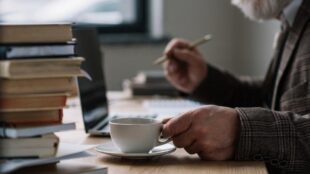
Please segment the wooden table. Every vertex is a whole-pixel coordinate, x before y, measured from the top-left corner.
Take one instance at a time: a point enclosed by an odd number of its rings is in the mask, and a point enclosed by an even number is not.
[[[203,161],[199,159],[197,155],[189,155],[182,149],[177,149],[174,153],[164,156],[146,160],[128,160],[114,157],[99,153],[93,150],[95,156],[81,159],[72,160],[73,162],[85,164],[95,164],[104,167],[108,167],[108,174],[155,174],[159,173],[170,174],[188,174],[190,173],[205,174],[266,174],[267,172],[264,163],[260,162],[219,162]],[[76,121],[78,126],[78,130],[74,131],[59,133],[60,138],[62,142],[76,143],[81,144],[102,144],[110,141],[110,138],[94,137],[90,137],[84,133],[83,129],[81,113],[78,100],[72,100],[71,105],[75,107],[65,111],[65,121]],[[122,110],[133,111],[143,111],[141,104],[144,98],[138,98],[132,99],[130,96],[118,93],[109,93],[109,98],[111,102],[110,109],[112,111]]]

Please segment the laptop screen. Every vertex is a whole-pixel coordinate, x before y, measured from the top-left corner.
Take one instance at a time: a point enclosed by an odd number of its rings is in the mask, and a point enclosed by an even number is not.
[[[77,40],[76,51],[75,49],[77,55],[86,58],[82,65],[83,70],[87,71],[90,76],[92,77],[92,81],[85,78],[79,78],[78,81],[80,92],[81,103],[82,107],[84,124],[86,132],[93,129],[97,129],[100,122],[106,118],[108,114],[108,101],[106,95],[106,86],[103,67],[104,67],[102,54],[101,53],[96,29],[92,28],[74,28],[73,31],[74,36]]]

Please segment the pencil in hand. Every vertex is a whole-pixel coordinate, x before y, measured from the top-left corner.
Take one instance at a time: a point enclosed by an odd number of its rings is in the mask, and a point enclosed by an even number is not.
[[[212,35],[208,34],[209,35],[206,35],[203,37],[195,41],[190,44],[189,49],[193,49],[205,43],[206,43],[212,39]],[[161,64],[170,58],[166,56],[163,56],[158,58],[153,62],[156,66],[157,65]]]

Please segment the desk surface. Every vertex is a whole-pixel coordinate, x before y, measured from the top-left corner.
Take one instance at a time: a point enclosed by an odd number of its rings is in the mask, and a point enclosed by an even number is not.
[[[104,167],[108,167],[109,174],[126,174],[130,173],[137,174],[155,174],[159,173],[172,174],[186,174],[190,173],[205,174],[261,174],[267,174],[264,164],[259,162],[218,162],[202,161],[195,155],[189,155],[182,149],[177,149],[174,153],[164,156],[152,159],[146,160],[128,160],[114,157],[103,154],[93,151],[96,155],[93,157],[83,159],[75,160],[79,163],[84,163],[95,164]],[[109,138],[89,137],[82,132],[84,131],[75,131],[71,132],[61,133],[61,141],[64,141],[72,143],[93,144],[99,144],[109,142],[110,140]]]
[[[267,172],[264,163],[258,162],[219,162],[201,161],[197,155],[189,155],[182,149],[177,149],[174,153],[164,156],[147,160],[127,160],[113,157],[93,151],[95,156],[82,159],[72,160],[78,163],[91,164],[95,164],[102,167],[108,167],[108,174],[126,174],[130,173],[135,174],[153,174],[162,173],[169,174],[171,173],[184,174],[192,173],[203,174],[266,174]],[[110,138],[90,137],[84,133],[83,129],[81,113],[78,100],[70,103],[75,107],[65,110],[65,121],[76,121],[78,126],[78,130],[74,131],[59,133],[60,138],[62,142],[85,144],[102,144],[110,141]],[[116,93],[110,93],[109,98],[111,102],[110,110],[113,111],[121,110],[134,111],[143,111],[143,108],[141,104],[142,98],[132,99],[127,95]]]

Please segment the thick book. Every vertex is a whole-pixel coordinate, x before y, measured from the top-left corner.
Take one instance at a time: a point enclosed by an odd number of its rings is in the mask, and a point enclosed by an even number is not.
[[[43,44],[39,45],[35,44],[13,45],[1,45],[0,43],[0,60],[12,59],[16,59],[37,58],[42,58],[55,57],[53,58],[62,57],[66,57],[75,56],[75,46],[73,42],[69,43],[59,44]]]
[[[64,112],[60,109],[56,109],[58,110],[52,110],[32,111],[11,112],[0,112],[0,125],[3,124],[8,125],[12,125],[16,127],[25,126],[40,126],[45,125],[58,124],[62,123],[63,113]]]
[[[0,158],[37,158],[50,157],[55,155],[57,151],[57,146],[59,142],[59,138],[54,134],[48,134],[43,136],[27,138],[9,139],[0,139]]]
[[[70,24],[0,24],[0,43],[4,44],[13,43],[61,43],[70,41],[73,39],[72,34],[72,29]]]
[[[46,78],[24,79],[1,79],[0,77],[0,96],[7,95],[15,95],[34,94],[55,93],[71,93],[73,89],[73,87],[75,83],[75,79],[71,77],[65,77],[61,78]]]
[[[170,84],[168,83],[164,83],[146,84],[136,83],[135,81],[129,80],[125,80],[123,83],[123,89],[128,92],[135,96],[147,96],[154,95],[173,96],[179,96],[179,92]]]
[[[0,96],[0,110],[1,112],[20,111],[29,111],[42,110],[61,109],[65,107],[66,105],[67,95],[65,94],[44,94],[40,95],[27,95],[7,96]]]
[[[78,57],[76,58],[50,59],[38,59],[16,60],[6,60],[0,61],[0,77],[4,78],[15,79],[41,78],[47,78],[66,77],[70,77],[75,76],[82,75],[81,67],[80,69],[81,64],[85,59]]]
[[[167,79],[166,79],[163,71],[152,70],[154,71],[148,70],[150,71],[142,71],[138,73],[134,79],[135,82],[141,84],[155,84],[168,83]]]
[[[32,137],[47,134],[57,132],[72,130],[74,130],[76,127],[75,123],[66,123],[62,124],[58,124],[45,126],[27,127],[18,128],[10,127],[6,125],[0,126],[0,137],[13,138],[17,138]]]

